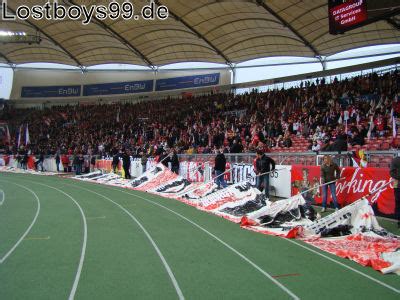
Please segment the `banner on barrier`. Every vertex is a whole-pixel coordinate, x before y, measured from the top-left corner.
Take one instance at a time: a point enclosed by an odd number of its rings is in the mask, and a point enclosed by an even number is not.
[[[131,160],[130,173],[132,177],[138,177],[142,175],[143,173],[143,169],[141,164],[141,160],[137,158],[131,158]],[[112,166],[112,159],[110,158],[108,159],[104,159],[96,160],[96,163],[95,168],[103,171],[104,172],[109,173],[113,171]],[[155,165],[155,163],[153,159],[149,159],[147,162],[146,166],[146,170],[150,169],[151,167]],[[122,173],[123,169],[122,166],[122,162],[121,159],[117,167],[117,173],[123,174]]]
[[[129,94],[149,92],[153,92],[154,80],[148,80],[146,81],[120,82],[112,83],[98,84],[84,85],[83,90],[83,96],[95,96],[104,95],[125,94]]]
[[[289,182],[291,182],[291,166],[285,166],[277,165],[276,169],[280,171],[271,172],[270,177],[270,185],[272,188],[272,195],[279,197],[290,198],[291,196],[291,190]],[[202,162],[191,162],[185,161],[180,163],[180,175],[191,182],[202,182],[209,181],[212,177],[212,168],[209,162],[204,163]],[[246,181],[247,180],[251,185],[256,186],[256,175],[253,166],[250,164],[236,164],[226,163],[226,170],[232,170],[224,175],[225,181],[229,184],[234,184]]]
[[[46,86],[26,87],[22,87],[21,92],[21,98],[46,98],[69,97],[77,97],[81,96],[81,85],[72,85],[70,86]]]
[[[350,204],[376,190],[383,186],[391,180],[389,173],[389,169],[385,168],[359,168],[347,167],[341,169],[341,177],[346,178],[336,183],[336,194],[341,207]],[[319,185],[320,175],[320,166],[306,166],[294,165],[292,168],[291,184],[292,190],[292,195],[297,194],[301,188],[306,189]],[[394,214],[395,205],[393,186],[389,185],[368,198],[369,202],[377,205],[379,212],[386,214]],[[316,203],[322,204],[322,192],[320,187],[310,193]],[[328,202],[331,202],[330,192],[328,192]]]
[[[161,91],[181,89],[192,88],[205,87],[209,86],[218,85],[220,81],[220,73],[215,73],[211,74],[207,74],[190,76],[179,77],[173,78],[160,79],[156,81],[156,91]]]
[[[112,172],[112,160],[109,160],[103,159],[101,160],[96,160],[95,168],[106,172]],[[121,168],[121,163],[119,163],[118,168],[119,172]]]
[[[270,173],[270,186],[272,191],[272,195],[277,197],[290,198],[291,196],[291,192],[290,185],[287,183],[291,182],[291,166],[280,165],[276,165],[276,171]],[[254,171],[253,165],[247,164],[231,164],[232,170],[230,175],[230,179],[228,182],[233,184],[241,182],[245,180],[249,180],[252,185],[256,185],[256,175]]]
[[[181,176],[191,182],[204,182],[206,178],[205,177],[205,172],[207,172],[206,168],[205,163],[199,162],[194,162],[184,161],[180,163],[180,168],[179,172]]]

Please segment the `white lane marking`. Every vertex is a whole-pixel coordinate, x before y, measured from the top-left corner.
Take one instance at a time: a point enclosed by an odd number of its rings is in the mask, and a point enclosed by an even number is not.
[[[5,194],[3,190],[0,190],[0,196],[1,194],[0,198],[1,198],[0,202],[0,206],[2,206],[5,200]]]
[[[80,259],[78,267],[70,294],[68,299],[70,300],[74,299],[76,293],[80,278],[82,270],[85,257],[86,248],[87,244],[87,226],[86,217],[83,210],[76,200],[71,196],[63,191],[57,188],[44,184],[31,181],[29,181],[29,182],[56,190],[61,193],[63,194],[73,201],[78,208],[81,214],[83,222],[84,227],[83,240]]]
[[[171,269],[161,251],[151,236],[142,224],[127,210],[121,205],[117,203],[111,199],[103,195],[89,189],[88,189],[78,186],[78,188],[82,189],[97,195],[109,201],[120,208],[122,210],[140,227],[154,248],[163,264],[169,276],[178,295],[179,299],[183,300],[185,299],[177,281]]]
[[[109,189],[113,190],[118,191],[141,199],[160,207],[176,215],[195,226],[222,244],[240,257],[269,279],[280,288],[294,299],[301,299],[286,287],[278,281],[256,264],[244,255],[234,248],[204,228],[198,224],[175,211],[164,206],[160,204],[147,199],[138,195],[132,194],[125,191],[112,188]]]
[[[297,242],[290,239],[284,239],[313,253],[325,258],[348,269],[375,282],[397,293],[400,293],[400,290],[395,288],[368,275],[362,272],[334,259],[315,250],[305,246]]]
[[[37,203],[37,208],[36,213],[31,223],[27,229],[16,243],[0,260],[0,264],[4,263],[6,260],[13,252],[19,245],[24,239],[36,222],[38,216],[40,212],[40,200],[36,193],[34,192],[30,189],[22,185],[16,183],[0,180],[0,181],[13,184],[18,186],[28,191],[33,194],[36,199]]]

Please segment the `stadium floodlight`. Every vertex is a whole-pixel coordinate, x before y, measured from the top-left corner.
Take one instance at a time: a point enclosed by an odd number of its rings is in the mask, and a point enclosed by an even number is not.
[[[38,44],[42,41],[39,35],[29,35],[25,32],[15,32],[3,30],[0,30],[0,43],[26,43],[31,44],[35,43]]]

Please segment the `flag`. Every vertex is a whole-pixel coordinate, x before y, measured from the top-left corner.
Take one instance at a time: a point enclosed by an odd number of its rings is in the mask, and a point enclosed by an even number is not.
[[[374,127],[373,116],[371,116],[370,120],[369,129],[367,134],[367,138],[370,139],[371,137],[372,131]]]
[[[393,134],[393,138],[396,138],[397,134],[396,121],[396,117],[395,119],[393,108],[392,110],[392,124]]]
[[[345,121],[349,120],[349,111],[347,110],[343,112],[343,117]]]
[[[17,148],[19,149],[21,144],[22,127],[22,124],[19,129],[17,144]]]
[[[359,161],[360,168],[366,168],[368,164],[364,150],[359,150],[358,153],[357,153],[360,160]]]
[[[12,143],[11,142],[11,138],[8,126],[7,124],[6,129],[6,139],[8,144]]]
[[[25,145],[28,146],[26,145],[30,144],[30,138],[28,124],[26,125],[25,134]]]
[[[354,152],[353,157],[351,157],[353,163],[353,167],[358,168],[366,168],[368,164],[368,163],[366,160],[366,156],[364,151],[363,150],[359,150],[359,151]]]
[[[351,159],[352,159],[354,169],[355,168],[360,168],[360,167],[356,160],[352,157]]]
[[[44,123],[48,126],[50,126],[51,122],[50,118],[45,118],[47,117],[43,118]]]

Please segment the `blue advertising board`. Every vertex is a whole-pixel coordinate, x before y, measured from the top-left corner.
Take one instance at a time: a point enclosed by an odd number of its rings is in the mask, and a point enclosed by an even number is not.
[[[178,77],[174,78],[160,79],[156,81],[156,91],[160,91],[180,89],[193,88],[204,87],[209,86],[218,85],[220,80],[220,73],[215,73],[211,74],[197,75],[192,76]]]
[[[153,92],[154,80],[149,80],[145,81],[121,82],[113,83],[84,85],[83,92],[83,96],[95,96],[104,95],[125,94],[129,94],[149,92]]]
[[[68,97],[81,97],[81,85],[74,85],[72,86],[46,86],[26,87],[22,87],[21,92],[21,98],[45,98]]]

